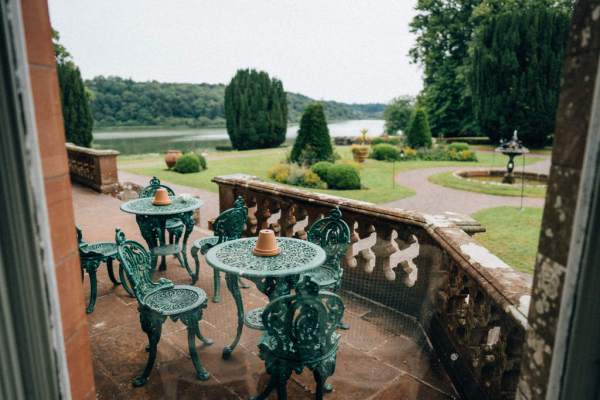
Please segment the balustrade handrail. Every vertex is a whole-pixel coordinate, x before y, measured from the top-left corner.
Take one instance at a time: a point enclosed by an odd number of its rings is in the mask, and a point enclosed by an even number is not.
[[[359,293],[417,318],[429,334],[445,338],[438,340],[431,338],[435,346],[443,347],[442,354],[459,354],[462,361],[450,360],[452,372],[470,374],[481,389],[473,398],[508,398],[514,396],[520,363],[520,348],[524,341],[531,287],[531,276],[515,270],[490,252],[466,232],[473,233],[482,231],[473,220],[465,221],[455,214],[435,215],[378,206],[371,203],[311,192],[261,180],[252,176],[237,174],[213,177],[213,181],[218,185],[221,211],[231,207],[236,196],[242,196],[250,208],[247,235],[255,235],[258,229],[273,227],[283,236],[301,236],[305,233],[298,222],[309,225],[333,207],[339,207],[352,230],[352,244],[345,259],[345,276],[348,284],[369,280],[371,284],[363,283],[364,293]],[[394,294],[395,298],[385,297],[383,290]],[[358,270],[368,273],[359,276]]]
[[[72,180],[89,187],[99,192],[106,193],[115,192],[119,186],[116,157],[120,154],[115,150],[102,150],[83,147],[75,145],[72,143],[66,143],[70,175]]]

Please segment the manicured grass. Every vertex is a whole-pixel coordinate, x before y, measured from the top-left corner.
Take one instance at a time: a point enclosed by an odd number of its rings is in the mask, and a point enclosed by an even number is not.
[[[488,230],[484,233],[478,234],[474,237],[494,254],[519,271],[533,273],[540,232],[542,213],[542,208],[528,208],[520,209],[506,206],[481,210],[471,216],[477,220]]]
[[[519,181],[513,185],[489,184],[481,182],[477,182],[454,176],[452,172],[445,172],[432,175],[428,177],[429,181],[439,185],[456,189],[501,196],[521,196],[521,186]],[[545,197],[546,189],[545,187],[533,186],[528,186],[526,185],[523,193],[525,197]]]
[[[270,181],[267,175],[270,168],[280,162],[285,162],[286,154],[291,150],[285,148],[245,151],[213,152],[207,154],[208,169],[199,173],[183,175],[166,170],[162,155],[150,155],[146,158],[139,156],[131,156],[119,157],[119,167],[133,173],[148,176],[156,176],[163,180],[179,184],[217,192],[218,188],[211,180],[214,176],[241,173],[253,175],[265,180]],[[479,153],[479,162],[404,161],[395,163],[373,160],[367,160],[363,165],[360,172],[362,183],[365,189],[357,190],[315,190],[313,191],[380,204],[411,196],[415,193],[410,189],[393,183],[393,171],[398,172],[414,169],[447,166],[503,166],[506,160],[489,153]],[[352,155],[348,146],[339,146],[335,149],[343,159],[352,160]],[[539,160],[531,158],[532,162]]]

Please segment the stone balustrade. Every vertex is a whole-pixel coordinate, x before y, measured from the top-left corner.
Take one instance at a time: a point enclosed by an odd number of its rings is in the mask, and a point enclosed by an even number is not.
[[[115,192],[119,187],[116,156],[120,153],[114,150],[99,150],[77,146],[71,143],[66,143],[70,175],[72,180],[102,193],[108,193]]]
[[[281,236],[306,237],[306,228],[334,207],[339,207],[352,231],[350,247],[344,261],[343,289],[385,305],[418,322],[435,348],[459,392],[467,399],[513,399],[515,394],[527,321],[531,284],[530,277],[513,269],[483,247],[470,235],[484,230],[472,220],[463,220],[454,215],[428,215],[417,212],[379,207],[370,203],[314,193],[264,181],[245,175],[216,176],[213,180],[218,185],[221,211],[232,207],[236,196],[242,196],[250,208],[245,235],[256,235],[259,229],[272,228]]]

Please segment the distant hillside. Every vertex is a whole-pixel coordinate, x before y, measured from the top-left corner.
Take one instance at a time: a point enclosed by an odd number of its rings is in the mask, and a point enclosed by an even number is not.
[[[85,85],[90,90],[91,103],[96,127],[144,126],[193,127],[225,127],[223,103],[225,84],[197,84],[163,83],[154,81],[138,82],[128,79],[98,76],[91,80],[86,80]],[[375,119],[381,119],[385,105],[380,103],[364,104],[350,104],[323,100],[328,120]],[[288,107],[288,119],[291,123],[298,122],[306,105],[315,100],[301,94],[287,93]]]

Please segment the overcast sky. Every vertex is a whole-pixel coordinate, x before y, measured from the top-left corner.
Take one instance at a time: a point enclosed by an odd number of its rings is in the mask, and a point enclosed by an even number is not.
[[[319,99],[353,102],[386,102],[397,95],[418,93],[422,86],[420,68],[409,63],[407,53],[415,39],[407,27],[413,15],[414,0],[182,0],[49,0],[52,26],[60,32],[62,42],[70,52],[86,78],[102,75],[114,75],[140,80],[155,80],[168,82],[213,83],[227,83],[238,68],[252,67],[262,69],[281,79],[287,91],[297,92]]]

